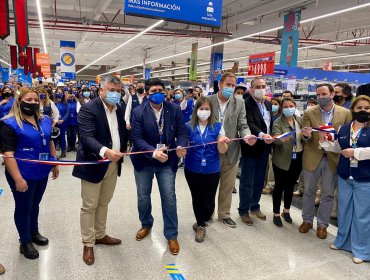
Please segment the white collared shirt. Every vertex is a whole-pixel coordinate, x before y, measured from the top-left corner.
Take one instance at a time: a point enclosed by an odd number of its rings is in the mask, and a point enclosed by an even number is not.
[[[332,120],[334,115],[334,103],[330,111],[328,112],[325,111],[320,108],[322,107],[319,107],[321,111],[323,120],[325,125],[327,125],[332,124]]]
[[[118,124],[117,116],[116,114],[117,108],[116,104],[113,108],[112,112],[110,112],[110,111],[103,101],[102,100],[108,123],[112,141],[112,147],[111,149],[116,151],[120,151],[120,140]],[[102,147],[99,153],[99,154],[103,159],[104,157],[105,152],[109,149],[108,147]]]
[[[225,102],[222,102],[219,98],[218,94],[217,92],[217,97],[219,105],[219,121],[223,123],[224,123],[224,122],[226,115],[225,116],[226,109],[231,97]]]
[[[153,110],[155,117],[157,125],[159,126],[159,123],[163,107],[163,102],[162,105],[160,109],[158,110],[154,108],[150,103],[150,105]]]
[[[125,120],[126,124],[130,124],[130,120],[132,109],[132,95],[130,95],[127,102],[125,113]],[[144,100],[145,94],[141,97],[137,94],[138,100],[140,105],[143,101]]]
[[[261,114],[263,117],[265,124],[267,128],[267,133],[265,134],[269,134],[271,133],[270,129],[271,123],[271,115],[264,102],[263,100],[261,104],[260,105],[259,101],[252,96],[252,97],[255,101],[257,105],[259,110],[260,110]],[[260,132],[258,136],[259,137],[261,137],[266,133]]]

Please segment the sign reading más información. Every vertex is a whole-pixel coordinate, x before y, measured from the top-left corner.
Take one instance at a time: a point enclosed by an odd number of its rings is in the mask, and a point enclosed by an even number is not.
[[[125,0],[124,10],[125,14],[146,17],[165,19],[170,21],[174,21],[208,26],[219,27],[221,26],[222,6],[222,0]]]

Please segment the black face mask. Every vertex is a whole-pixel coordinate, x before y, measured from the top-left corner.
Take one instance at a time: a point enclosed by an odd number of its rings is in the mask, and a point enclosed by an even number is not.
[[[357,112],[352,112],[353,119],[361,123],[364,123],[370,121],[370,113],[366,111],[361,111]]]
[[[144,89],[142,88],[138,88],[137,91],[138,94],[143,94],[144,93]]]
[[[342,96],[336,95],[333,97],[333,101],[336,103],[340,101],[345,97]]]
[[[4,92],[3,95],[4,98],[8,98],[12,96],[13,94],[10,92]]]
[[[24,101],[21,101],[20,106],[21,112],[26,115],[28,116],[32,116],[37,114],[36,113],[39,109],[39,104],[37,103],[28,103]]]

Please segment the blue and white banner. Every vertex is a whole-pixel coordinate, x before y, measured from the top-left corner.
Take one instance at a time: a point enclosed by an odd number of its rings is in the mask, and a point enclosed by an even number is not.
[[[151,75],[151,68],[150,67],[146,67],[145,70],[144,78],[146,79],[150,79]]]
[[[61,75],[62,79],[64,79],[75,80],[76,76],[75,53],[75,42],[69,41],[60,41],[60,55],[61,71]]]
[[[222,0],[145,0],[125,0],[124,9],[124,14],[148,17],[157,18],[181,22],[208,26],[221,27],[222,23],[221,19],[222,13]]]
[[[299,33],[300,22],[301,16],[301,12],[299,11],[284,16],[284,27],[282,35],[281,53],[280,58],[280,65],[282,66],[297,67],[298,55]]]
[[[217,77],[217,80],[220,81],[222,75],[223,57],[223,53],[211,53],[210,73],[209,82],[210,80],[210,85],[213,86],[214,78],[214,73],[217,71],[219,71],[219,73]]]

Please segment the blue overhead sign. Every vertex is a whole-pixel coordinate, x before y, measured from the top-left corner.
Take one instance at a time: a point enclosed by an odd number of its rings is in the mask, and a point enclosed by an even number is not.
[[[215,27],[221,27],[222,23],[221,19],[222,13],[222,0],[144,0],[125,0],[124,10],[125,14],[139,16],[165,19],[171,21],[175,21]]]

